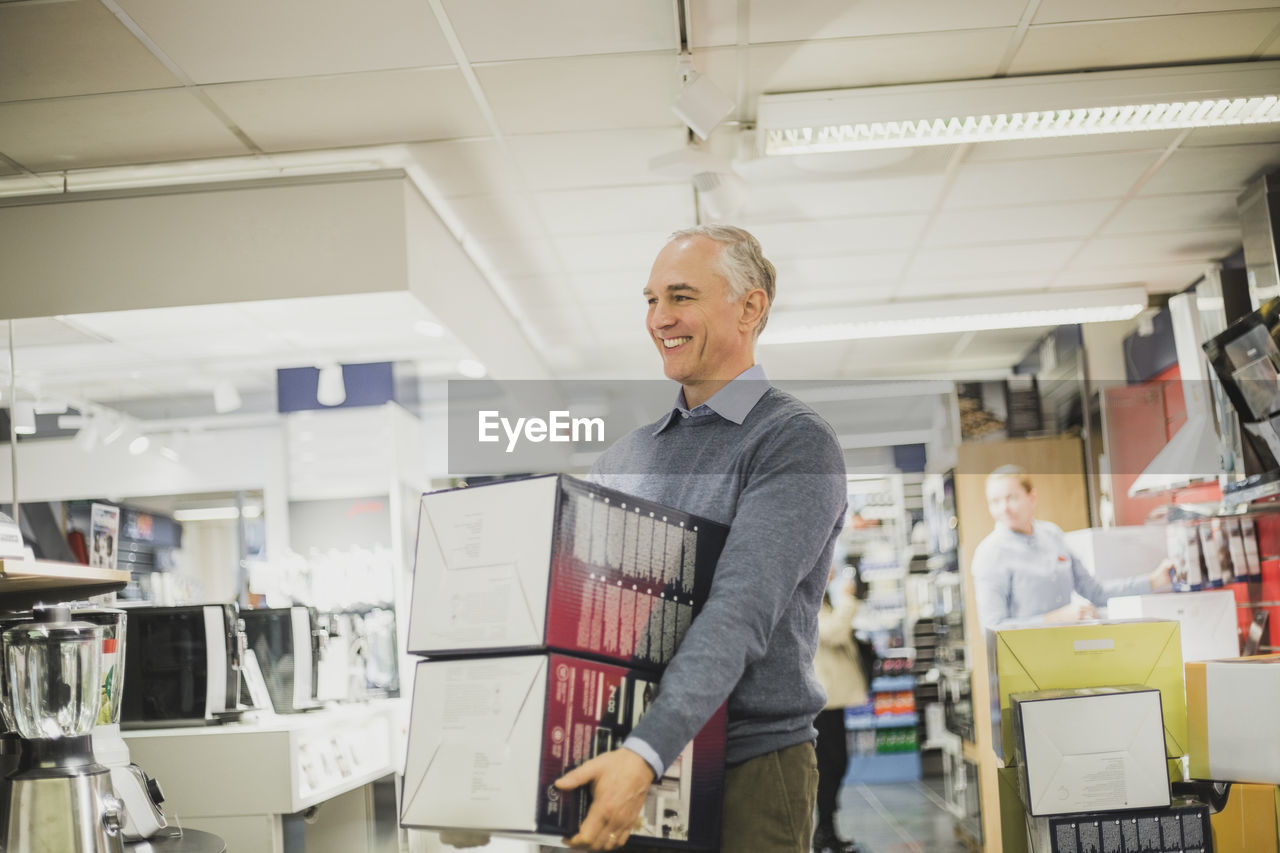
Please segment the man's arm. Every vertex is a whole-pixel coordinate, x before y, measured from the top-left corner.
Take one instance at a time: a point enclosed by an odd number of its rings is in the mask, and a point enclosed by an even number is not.
[[[981,542],[973,555],[971,574],[973,578],[979,623],[983,628],[992,629],[998,628],[1004,623],[1010,620],[1010,607],[1012,576],[1007,566],[999,565],[997,561],[998,548],[985,548]]]

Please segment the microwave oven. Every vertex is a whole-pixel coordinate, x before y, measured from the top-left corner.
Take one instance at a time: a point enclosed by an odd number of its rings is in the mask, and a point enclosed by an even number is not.
[[[268,608],[240,611],[245,625],[246,648],[253,652],[262,675],[275,713],[295,713],[317,708],[317,687],[318,669],[323,641],[329,633],[320,628],[318,616],[313,608],[302,606]]]

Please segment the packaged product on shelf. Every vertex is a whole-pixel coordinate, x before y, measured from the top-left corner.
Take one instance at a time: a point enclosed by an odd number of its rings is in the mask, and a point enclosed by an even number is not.
[[[1276,726],[1276,708],[1280,707],[1280,654],[1186,663],[1186,688],[1189,734],[1190,776],[1197,779],[1268,784],[1280,784],[1280,726]]]
[[[1170,788],[1165,754],[1160,691],[1141,685],[1036,691],[1010,696],[1015,734],[1015,751],[1020,793],[1030,815],[1041,816],[1165,806],[1170,804]]]
[[[1200,543],[1206,569],[1206,580],[1210,587],[1221,587],[1227,579],[1219,551],[1218,544],[1213,533],[1215,519],[1200,523],[1197,528],[1200,539]]]
[[[1055,625],[1042,625],[996,631],[987,644],[994,661],[989,670],[997,678],[991,693],[999,698],[1000,714],[993,714],[993,742],[999,756],[1009,763],[1014,757],[1014,735],[1009,698],[1011,694],[1047,690],[1141,684],[1161,690],[1166,756],[1172,759],[1186,755],[1187,731],[1179,623],[1161,620],[1134,620]]]
[[[1226,803],[1220,811],[1211,815],[1213,841],[1215,853],[1280,853],[1280,787],[1273,785],[1263,785],[1243,783],[1233,783],[1228,786]]]
[[[1222,589],[1175,593],[1162,593],[1111,598],[1107,606],[1108,616],[1113,619],[1170,619],[1179,621],[1183,661],[1218,659],[1239,656],[1239,623],[1237,618],[1236,595],[1234,589]]]
[[[1088,851],[1115,853],[1141,853],[1145,851],[1176,853],[1203,853],[1216,850],[1211,837],[1209,806],[1192,800],[1179,800],[1166,808],[1055,817],[1029,817],[1026,821],[1031,853],[1082,853]]]
[[[1261,563],[1256,526],[1253,518],[1247,516],[1240,518],[1241,535],[1248,575],[1255,579],[1261,575]]]
[[[667,663],[709,593],[712,575],[728,531],[727,526],[559,474],[424,494],[421,501],[408,640],[409,653],[435,656],[547,648],[604,657],[632,667],[659,668]]]
[[[404,827],[469,829],[556,845],[577,830],[591,803],[588,789],[560,792],[552,782],[587,759],[618,747],[649,706],[657,686],[655,676],[637,670],[552,652],[513,656],[420,661],[416,669],[400,820]],[[642,825],[634,834],[636,841],[697,849],[718,847],[723,783],[726,717],[723,706],[652,786],[641,813]]]

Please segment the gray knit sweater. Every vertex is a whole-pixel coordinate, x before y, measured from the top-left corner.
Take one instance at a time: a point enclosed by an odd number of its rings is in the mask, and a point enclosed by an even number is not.
[[[770,386],[740,425],[717,414],[674,418],[658,432],[666,418],[624,436],[599,458],[591,474],[597,483],[732,526],[717,566],[708,603],[693,623],[662,678],[657,699],[631,734],[655,751],[664,766],[669,765],[721,703],[728,699],[727,763],[733,764],[815,738],[812,722],[826,700],[813,672],[818,612],[846,502],[846,481],[842,450],[830,426],[796,398]]]

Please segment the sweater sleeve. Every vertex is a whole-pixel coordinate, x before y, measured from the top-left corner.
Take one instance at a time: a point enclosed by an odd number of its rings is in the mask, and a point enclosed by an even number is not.
[[[1011,619],[1012,574],[1009,566],[1001,564],[999,560],[999,549],[989,537],[981,542],[974,553],[971,572],[974,584],[979,623],[984,628],[995,628]]]
[[[799,585],[810,573],[829,568],[823,558],[842,521],[846,498],[843,454],[830,428],[814,415],[792,417],[759,447],[747,467],[726,543],[717,564],[709,599],[690,627],[663,676],[655,702],[633,729],[631,737],[651,747],[666,767],[732,693],[747,667],[764,656],[776,625],[795,596]]]

